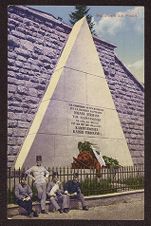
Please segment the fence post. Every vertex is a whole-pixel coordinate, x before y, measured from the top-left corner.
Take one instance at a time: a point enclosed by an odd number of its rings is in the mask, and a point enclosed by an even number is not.
[[[59,172],[60,182],[61,180],[62,174],[61,167],[59,167],[59,171],[58,174]]]
[[[62,181],[64,185],[65,181],[65,167],[63,167],[63,181]]]
[[[8,181],[9,179],[8,183],[9,185],[8,192],[9,190],[8,195],[8,202],[9,202],[13,201],[10,199],[12,199],[11,194],[11,168],[8,168]]]

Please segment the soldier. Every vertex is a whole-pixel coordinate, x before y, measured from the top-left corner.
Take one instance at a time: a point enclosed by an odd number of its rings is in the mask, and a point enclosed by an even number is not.
[[[15,188],[15,193],[16,203],[26,211],[28,216],[31,217],[38,217],[38,214],[33,210],[32,209],[32,191],[30,187],[27,183],[26,180],[25,175],[22,175],[21,177],[21,181]]]
[[[61,183],[58,178],[58,174],[57,172],[53,172],[52,179],[48,184],[47,189],[47,194],[52,204],[55,208],[55,209],[61,213],[63,212],[68,213],[69,211],[69,202],[70,204],[69,196],[65,195],[63,191],[63,190],[60,189]],[[61,206],[58,204],[61,204],[62,202],[62,209]]]
[[[88,206],[84,198],[84,196],[81,191],[79,180],[79,176],[78,173],[74,173],[73,178],[73,180],[71,180],[67,181],[65,185],[64,184],[64,188],[65,194],[66,194],[70,196],[70,198],[74,198],[80,201],[82,205],[83,210],[88,210]]]
[[[26,174],[34,181],[34,185],[36,188],[38,192],[38,199],[40,200],[41,208],[41,212],[42,214],[47,213],[45,209],[46,195],[46,189],[47,179],[49,175],[49,172],[41,165],[42,161],[42,156],[38,155],[40,156],[36,156],[36,162],[37,164],[26,171],[25,174]]]

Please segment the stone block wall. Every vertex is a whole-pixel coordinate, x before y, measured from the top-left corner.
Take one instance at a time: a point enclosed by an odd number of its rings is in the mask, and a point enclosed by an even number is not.
[[[41,99],[51,78],[53,71],[60,56],[69,34],[72,28],[61,22],[51,15],[47,15],[36,10],[21,6],[10,6],[8,9],[8,166],[12,166],[27,134]],[[144,123],[144,92],[143,88],[117,57],[114,52],[115,46],[105,42],[95,37],[94,40],[109,86],[114,101],[120,118],[123,129],[134,163],[135,164],[143,163],[144,143],[144,133],[143,129]]]
[[[131,153],[132,158],[135,164],[139,164],[143,163],[144,159],[144,89],[127,70],[124,65],[120,62],[118,58],[117,57],[115,63],[116,61],[115,67],[116,73],[115,78],[116,84],[115,89],[112,90],[112,95],[114,99],[117,111],[118,111],[123,130],[126,138],[129,149]]]
[[[112,50],[110,46],[110,48],[106,46],[100,45],[100,42],[95,42],[97,49],[106,77],[109,86],[115,105],[118,112],[121,123],[126,140],[133,160],[134,164],[138,165],[144,163],[144,88],[128,70],[122,62],[117,58],[116,54]]]

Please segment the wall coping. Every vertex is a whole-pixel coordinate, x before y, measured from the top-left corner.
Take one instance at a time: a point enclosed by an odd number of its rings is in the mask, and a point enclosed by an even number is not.
[[[73,29],[71,28],[73,27],[67,24],[63,21],[61,21],[54,16],[54,15],[41,11],[37,9],[32,8],[29,6],[23,6],[15,5],[15,7],[21,10],[30,12],[31,13],[46,20],[48,20],[54,22],[60,26],[62,26],[69,30]],[[98,36],[94,35],[93,36],[94,40],[95,40],[102,43],[103,44],[108,46],[108,47],[113,49],[117,47],[117,46],[114,45],[105,41],[100,39]]]
[[[133,80],[136,80],[134,81],[138,84],[142,91],[144,91],[144,84],[139,81],[136,77],[136,76],[132,74],[122,61],[118,58],[116,54],[115,55],[115,60],[119,61],[118,62],[123,68],[127,73],[129,77],[130,76]]]
[[[125,195],[128,195],[138,193],[143,193],[144,191],[144,189],[137,189],[139,190],[129,191],[121,192],[106,194],[100,195],[86,196],[85,195],[85,199],[89,200],[100,199],[114,197]]]

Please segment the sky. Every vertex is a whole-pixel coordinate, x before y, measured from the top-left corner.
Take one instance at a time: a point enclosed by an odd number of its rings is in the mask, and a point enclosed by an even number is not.
[[[89,13],[92,17],[92,19],[95,25],[95,29],[96,33],[99,38],[116,46],[115,52],[117,56],[137,79],[139,82],[144,83],[144,6],[87,6],[90,8]],[[57,18],[61,17],[66,24],[70,25],[69,18],[70,20],[69,14],[74,11],[74,6],[32,6],[28,6],[53,15]]]

